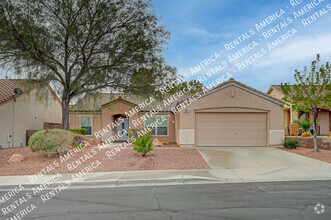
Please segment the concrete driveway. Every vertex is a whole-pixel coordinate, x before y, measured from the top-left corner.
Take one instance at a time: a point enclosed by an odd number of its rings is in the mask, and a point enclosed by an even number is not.
[[[231,181],[247,182],[256,181],[274,181],[297,180],[320,180],[331,179],[331,164],[323,162],[313,159],[271,147],[199,147],[198,149],[200,153],[207,162],[211,168],[209,177],[222,178],[222,176]]]

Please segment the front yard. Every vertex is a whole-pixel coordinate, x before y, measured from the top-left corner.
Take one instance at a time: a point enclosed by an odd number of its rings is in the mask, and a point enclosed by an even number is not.
[[[281,148],[285,151],[298,154],[304,156],[322,161],[324,162],[331,163],[331,150],[328,150],[320,149],[320,152],[318,153],[314,152],[314,149],[312,148],[307,148],[299,147],[295,149],[291,149]]]
[[[134,155],[135,151],[131,148],[124,149],[122,150],[112,157],[108,158],[106,152],[112,149],[104,149],[100,151],[96,148],[89,147],[82,150],[63,162],[57,157],[47,158],[37,153],[32,153],[28,147],[21,147],[15,148],[0,149],[0,176],[25,175],[34,175],[47,167],[48,169],[47,174],[68,173],[77,173],[81,170],[97,160],[102,164],[91,172],[106,172],[119,171],[142,170],[160,170],[183,169],[209,169],[208,165],[196,149],[188,149],[157,147],[146,157],[142,157],[138,155]],[[27,158],[23,161],[15,164],[8,164],[7,161],[14,154],[21,154]],[[78,164],[82,161],[81,165]]]

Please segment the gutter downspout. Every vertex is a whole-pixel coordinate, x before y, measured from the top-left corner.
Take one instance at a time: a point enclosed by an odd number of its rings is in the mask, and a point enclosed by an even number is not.
[[[13,99],[14,97],[13,104],[13,115],[12,130],[12,135],[11,139],[12,139],[11,143],[11,147],[15,146],[14,145],[14,130],[15,122],[14,124],[15,114],[15,106],[16,98],[14,94]]]

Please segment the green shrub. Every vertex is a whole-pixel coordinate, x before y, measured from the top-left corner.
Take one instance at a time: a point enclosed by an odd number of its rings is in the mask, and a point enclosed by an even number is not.
[[[298,124],[300,128],[302,128],[304,132],[308,132],[310,128],[311,127],[313,126],[313,122],[308,119],[302,121],[296,120],[295,119],[294,123]]]
[[[71,132],[66,130],[56,129],[48,129],[46,130],[42,130],[35,133],[30,137],[29,142],[28,144],[32,152],[38,152],[49,157],[61,155],[80,144],[76,139],[77,139],[75,134]]]
[[[139,138],[136,138],[133,143],[135,145],[133,149],[137,152],[135,155],[140,154],[144,157],[148,154],[147,153],[153,150],[152,146],[151,133],[148,134]]]
[[[86,135],[86,131],[87,132],[85,128],[80,128],[82,129],[68,129],[71,131],[75,134],[77,134]]]
[[[296,149],[300,144],[300,142],[298,140],[294,139],[286,139],[288,140],[284,140],[282,144],[285,148],[290,149]]]

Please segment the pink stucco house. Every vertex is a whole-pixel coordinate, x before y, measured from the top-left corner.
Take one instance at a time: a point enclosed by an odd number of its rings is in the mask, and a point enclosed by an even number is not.
[[[176,143],[180,146],[266,146],[279,145],[284,138],[283,119],[282,101],[232,79],[211,89],[195,95],[180,94],[168,95],[162,101],[146,99],[127,94],[118,94],[101,93],[96,96],[86,96],[70,107],[70,128],[86,128],[88,134],[97,141],[104,142],[112,138],[122,142],[128,139],[127,130],[150,127],[153,122],[152,135],[162,141]]]

